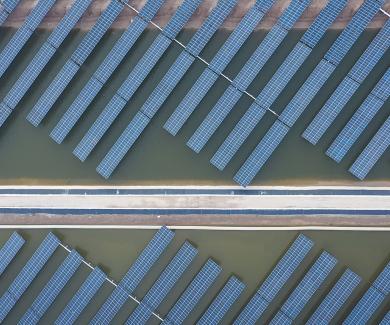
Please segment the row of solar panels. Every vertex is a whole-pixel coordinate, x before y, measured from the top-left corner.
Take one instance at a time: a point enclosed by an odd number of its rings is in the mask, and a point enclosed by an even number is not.
[[[378,0],[366,0],[346,28],[336,40],[324,57],[254,150],[234,177],[235,181],[244,186],[248,185],[263,167],[296,122],[378,11],[383,2]],[[268,83],[225,140],[211,159],[211,163],[222,171],[236,154],[318,43],[345,6],[347,0],[330,0]],[[219,2],[144,104],[133,118],[99,165],[96,170],[106,178],[110,176],[134,144],[236,4],[238,0],[228,0]],[[310,4],[310,0],[301,1],[293,0],[232,82],[228,88],[186,144],[197,153],[201,151],[281,44],[289,31]],[[184,0],[175,14],[105,107],[73,152],[81,161],[85,160],[103,137],[198,7],[202,1]],[[148,2],[123,34],[51,132],[51,137],[60,144],[74,127],[163,4],[164,0]],[[173,135],[177,134],[273,4],[275,0],[258,0],[248,12],[165,124],[164,128]],[[36,127],[48,113],[125,5],[113,0],[26,117]],[[369,46],[304,135],[307,139],[326,131],[332,120],[322,116],[334,115],[354,92],[387,50],[389,45],[389,20]],[[89,2],[78,0],[50,36],[48,40],[0,104],[0,126],[7,119],[85,10]],[[389,146],[388,133],[388,120],[350,170],[362,179]],[[1,77],[30,36],[23,25],[0,55],[4,60],[0,65]],[[26,23],[33,18],[39,22],[54,2],[39,1]],[[385,103],[389,93],[388,72],[376,87],[385,95],[379,98]],[[361,129],[365,128],[368,122],[360,117]],[[343,144],[347,143],[345,136],[338,141]],[[373,91],[374,101],[377,91]]]
[[[20,0],[4,0],[0,2],[0,26],[6,21],[8,17],[14,10],[17,6]]]
[[[194,246],[187,242],[183,244],[142,299],[138,300],[134,296],[134,292],[146,275],[168,247],[174,236],[174,232],[163,226],[154,236],[92,319],[91,324],[109,324],[124,305],[127,300],[132,299],[139,304],[129,317],[125,324],[146,324],[152,316],[159,318],[163,324],[182,324],[196,307],[221,273],[221,267],[211,259],[207,261],[186,288],[164,318],[155,312],[194,260],[198,252]],[[234,324],[255,324],[263,315],[282,289],[289,281],[314,245],[310,239],[303,235],[299,235],[282,257],[234,321]],[[323,252],[310,267],[271,320],[270,324],[292,324],[334,269],[338,260],[327,252]],[[64,247],[56,236],[50,232],[35,252],[0,298],[0,322],[6,320],[8,314],[17,304],[20,299],[58,247]],[[69,250],[67,256],[42,289],[20,320],[19,324],[37,324],[60,294],[82,263],[87,263],[75,250]],[[359,276],[347,268],[330,289],[306,324],[329,324],[343,306],[347,304],[350,297],[361,281]],[[377,310],[388,300],[390,289],[390,262],[387,265],[353,308],[342,324],[366,324]],[[73,324],[98,292],[107,278],[102,269],[91,267],[92,271],[58,317],[55,324]],[[219,324],[246,287],[237,277],[231,276],[197,322],[199,324]],[[24,244],[24,239],[15,232],[0,250],[0,277]],[[385,318],[381,324],[385,325],[389,324]]]

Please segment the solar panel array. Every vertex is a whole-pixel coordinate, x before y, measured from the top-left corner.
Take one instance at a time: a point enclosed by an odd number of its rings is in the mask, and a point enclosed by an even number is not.
[[[388,312],[387,313],[383,319],[380,323],[379,325],[389,325],[390,323],[390,311]]]
[[[0,250],[0,276],[2,275],[5,270],[15,257],[23,245],[24,245],[25,241],[18,233],[14,232]]]
[[[82,285],[76,293],[68,303],[64,309],[58,317],[55,322],[56,325],[69,325],[74,323],[83,311],[87,306],[106,280],[106,276],[104,272],[97,267],[88,275],[88,276]]]
[[[343,306],[361,281],[361,278],[353,272],[351,270],[347,269],[340,278],[330,291],[310,318],[306,324],[308,325],[311,324],[315,325],[320,324],[327,324],[331,322],[338,312]]]
[[[212,87],[220,75],[231,61],[256,27],[263,18],[265,14],[270,8],[274,1],[269,1],[265,3],[260,0],[259,5],[263,4],[263,8],[260,9],[256,4],[250,9],[215,56],[202,74],[197,80],[191,89],[172,114],[165,124],[164,129],[175,136]]]
[[[0,8],[0,26],[5,22],[8,17],[10,13],[12,13],[18,4],[20,0],[5,0],[1,3]]]
[[[14,35],[0,54],[0,77],[2,77],[5,72],[14,60],[31,36],[34,31],[50,9],[54,4],[56,0],[49,0],[45,1],[39,1],[25,21],[23,25],[18,30]]]
[[[193,260],[197,254],[197,249],[187,242],[185,242],[154,284],[142,300],[141,302],[135,310],[126,321],[126,324],[132,324],[137,325],[144,324],[148,321],[152,314],[152,311],[156,309],[162,302],[168,293],[169,293]],[[147,308],[143,307],[147,305]]]
[[[101,307],[90,323],[95,324],[109,323],[114,318],[116,314],[126,301],[128,297],[137,287],[150,269],[162,254],[174,237],[174,233],[165,227],[162,227],[154,236],[147,246],[142,252],[123,278],[117,287]]]
[[[44,315],[47,310],[52,304],[64,287],[80,266],[82,262],[82,257],[73,249],[68,255],[42,290],[35,299],[31,306],[21,319],[19,323],[26,324],[37,324]]]
[[[216,297],[197,323],[199,325],[217,324],[220,323],[224,316],[234,303],[239,297],[245,288],[245,284],[240,281],[236,276],[231,276],[228,281],[223,288]]]
[[[371,170],[390,145],[390,118],[389,116],[380,128],[363,151],[355,161],[348,171],[361,180],[363,180]]]
[[[356,92],[360,85],[367,77],[374,67],[386,52],[390,46],[390,20],[386,24],[370,44],[365,51],[352,68],[347,75],[315,117],[306,129],[302,135],[307,140],[313,144],[317,144],[318,142],[332,124],[348,102]]]
[[[73,53],[71,57],[56,76],[27,116],[27,120],[34,126],[38,126],[50,110],[76,74],[80,67],[85,61],[123,9],[124,4],[116,0],[111,0],[111,2],[98,19],[96,23],[83,39],[77,48]]]
[[[74,153],[80,160],[84,161],[106,132],[115,120],[124,107],[141,85],[171,44],[173,38],[175,38],[202,1],[185,0],[167,25],[154,41],[145,54],[137,64],[126,79],[108,104],[96,120],[75,149]]]
[[[186,289],[166,316],[162,323],[163,325],[172,324],[182,324],[188,316],[193,309],[194,309],[206,292],[215,281],[218,276],[222,270],[220,266],[212,260],[210,258],[191,282]]]
[[[328,156],[337,162],[340,162],[345,156],[378,112],[384,105],[385,101],[390,97],[390,83],[387,81],[390,80],[390,70],[389,68],[362,104],[356,111],[340,133],[330,146],[326,152]]]
[[[0,322],[3,322],[7,315],[16,304],[20,298],[43,267],[59,245],[59,239],[51,233],[49,233],[30,259],[19,273],[0,299]]]

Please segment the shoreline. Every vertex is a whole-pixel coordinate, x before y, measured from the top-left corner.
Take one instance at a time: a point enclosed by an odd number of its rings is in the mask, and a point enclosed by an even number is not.
[[[42,22],[39,28],[50,29],[55,27],[72,4],[72,0],[58,0]],[[108,4],[110,0],[103,0],[93,2],[76,26],[77,29],[88,30],[93,26],[97,19]],[[35,1],[31,0],[22,0],[14,12],[12,13],[3,26],[17,28],[22,25],[26,17],[33,8]],[[308,28],[318,14],[328,2],[325,0],[313,0],[312,3],[295,26],[294,29],[304,29]],[[240,1],[223,25],[222,29],[233,30],[238,23],[253,4],[255,0],[248,1]],[[277,19],[290,2],[290,0],[279,0],[271,9],[256,30],[269,30],[275,23]],[[201,5],[185,28],[188,29],[198,29],[218,0],[204,0]],[[353,0],[348,3],[331,28],[336,30],[343,29],[364,0]],[[164,26],[169,20],[182,0],[167,0],[153,21],[160,26]],[[136,14],[133,10],[126,8],[121,14],[112,26],[113,29],[125,29]],[[382,13],[378,13],[368,28],[380,28],[388,18]],[[138,10],[145,4],[145,0],[134,0],[128,3]],[[388,12],[390,12],[390,1],[382,7]],[[153,28],[152,24],[148,28]]]

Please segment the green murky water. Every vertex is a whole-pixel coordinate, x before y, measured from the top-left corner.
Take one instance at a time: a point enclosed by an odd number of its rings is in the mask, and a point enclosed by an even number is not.
[[[109,32],[67,89],[39,128],[32,127],[24,118],[83,37],[83,32],[74,31],[66,41],[27,94],[5,126],[0,129],[0,184],[68,184],[185,185],[192,184],[223,185],[234,184],[231,178],[276,118],[269,112],[236,157],[223,173],[218,171],[208,162],[212,155],[251,103],[251,98],[244,96],[201,154],[196,155],[184,144],[229,84],[226,80],[220,79],[179,134],[174,138],[162,129],[163,124],[204,69],[204,63],[196,62],[179,85],[109,181],[105,181],[95,172],[95,168],[127,124],[144,102],[182,49],[174,43],[123,112],[103,140],[85,163],[79,162],[72,154],[73,149],[132,68],[142,56],[157,34],[149,29],[139,40],[82,118],[63,144],[58,146],[48,136],[51,130],[121,34],[121,30]],[[331,183],[360,185],[347,171],[348,168],[389,113],[389,101],[378,115],[341,165],[337,165],[323,154],[325,150],[389,65],[390,52],[382,59],[347,106],[332,128],[317,146],[312,146],[299,136],[374,36],[377,31],[368,30],[359,40],[332,77],[315,99],[255,181],[255,185],[327,184]],[[338,31],[329,31],[305,64],[272,107],[277,113],[282,110],[337,36]],[[3,98],[50,32],[40,30],[35,34],[0,81],[0,97]],[[250,87],[249,91],[254,95],[258,94],[299,39],[304,31],[292,31]],[[234,77],[264,36],[264,32],[254,33],[226,70],[228,77]],[[368,181],[390,181],[389,167],[390,153],[387,152],[368,177]],[[210,60],[228,36],[228,31],[219,31],[201,55],[206,59]],[[1,28],[0,39],[0,48],[4,47],[15,31]],[[186,44],[193,32],[186,30],[179,36],[180,40]]]
[[[224,319],[223,324],[229,324],[297,235],[297,231],[216,231],[194,230],[177,230],[174,241],[158,263],[136,291],[136,296],[142,298],[173,255],[184,241],[188,240],[198,248],[199,253],[192,265],[158,309],[159,313],[164,316],[192,278],[209,257],[213,257],[223,268],[223,272],[185,324],[194,324],[230,275],[235,274],[246,284],[246,289],[238,301]],[[347,306],[340,311],[335,320],[336,325],[349,313],[351,304],[354,304],[389,259],[390,236],[384,232],[307,231],[302,232],[314,240],[315,246],[308,257],[288,284],[282,291],[262,320],[262,324],[270,319],[314,260],[325,249],[340,261],[334,271],[308,305],[297,321],[297,324],[303,324],[318,305],[321,300],[343,270],[348,267],[363,278],[362,284],[357,288]],[[153,234],[154,230],[58,230],[53,232],[66,244],[78,250],[84,257],[95,265],[101,266],[108,275],[118,282]],[[41,287],[50,277],[65,255],[65,249],[59,248],[55,254],[20,300],[18,307],[11,312],[6,324],[14,324],[30,305],[39,292]],[[20,230],[19,232],[28,242],[12,264],[0,278],[0,294],[4,292],[15,276],[46,234],[47,230]],[[89,271],[86,266],[82,266],[65,288],[61,295],[50,308],[42,320],[42,324],[51,324],[86,277]],[[78,324],[86,324],[113,289],[107,281],[102,289],[80,318]],[[115,319],[114,324],[121,324],[136,306],[134,302],[128,302]],[[382,317],[386,308],[390,307],[390,299],[375,315],[373,324]],[[10,234],[11,230],[0,230],[0,246],[4,243]],[[157,320],[149,324],[158,324]]]

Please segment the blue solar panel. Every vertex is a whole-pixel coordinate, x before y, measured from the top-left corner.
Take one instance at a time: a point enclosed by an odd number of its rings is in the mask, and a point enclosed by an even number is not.
[[[8,13],[8,14],[12,12],[16,7],[20,1],[21,0],[3,0],[1,4],[3,7]]]
[[[188,267],[197,254],[197,249],[187,242],[185,242],[177,253],[164,270],[148,292],[142,300],[140,305],[135,310],[126,321],[126,324],[133,324],[135,325],[146,324],[152,313],[161,303]],[[144,309],[143,305],[149,307]]]
[[[377,84],[372,91],[373,94],[384,101],[388,101],[387,100],[390,96],[390,69],[387,69],[385,73]]]
[[[384,269],[373,283],[373,287],[374,287],[381,292],[387,296],[390,292],[390,262],[389,262]]]
[[[10,311],[20,298],[39,272],[43,267],[54,252],[60,243],[56,236],[51,233],[49,233],[30,259],[16,277],[5,293],[0,299],[0,307],[1,313],[0,318],[0,322],[2,322]],[[12,300],[10,301],[10,296]]]
[[[68,109],[64,114],[56,125],[51,132],[50,136],[53,140],[59,144],[63,142],[65,138],[76,124],[77,122],[103,86],[101,82],[93,78],[91,78]]]
[[[31,311],[36,314],[31,318],[31,313],[27,313],[21,318],[20,322],[23,324],[37,324],[40,318],[42,318],[45,313],[52,304],[56,298],[60,293],[64,287],[80,266],[82,262],[82,257],[73,249],[68,255],[36,298],[29,309]]]
[[[371,94],[370,94],[348,122],[328,149],[326,153],[332,159],[339,163],[345,156],[353,145],[357,140],[380,109],[383,106],[384,102]]]
[[[329,50],[325,55],[325,59],[336,65],[339,64],[365,29],[369,23],[379,10],[382,4],[378,1],[370,1],[366,0],[355,15],[347,26],[343,31]]]
[[[312,24],[302,37],[301,42],[312,48],[314,48],[323,36],[328,28],[329,28],[336,18],[346,5],[347,0],[330,0],[326,6],[320,13]]]
[[[387,313],[379,325],[390,325],[390,311],[388,312]]]
[[[256,322],[266,310],[269,306],[269,302],[268,302],[258,294],[256,292],[251,299],[244,308],[234,322],[234,325],[244,325],[255,324]]]
[[[238,0],[228,0],[224,1],[219,1],[214,9],[210,13],[205,21],[200,28],[192,38],[188,44],[186,50],[193,55],[196,56],[200,53],[209,41],[214,34],[222,24],[228,15],[236,4]]]
[[[147,273],[163,252],[172,240],[174,236],[174,232],[163,226],[154,236],[147,246],[142,252],[123,278],[119,285],[110,296],[96,314],[92,321],[93,324],[100,324],[104,321],[108,323],[113,319],[115,315],[128,298],[128,294],[120,287],[122,287],[130,293],[134,291]]]
[[[0,26],[6,21],[9,15],[9,13],[0,7]]]
[[[12,111],[5,103],[0,103],[0,128],[3,125],[10,115],[11,115]]]
[[[326,252],[323,252],[306,274],[282,306],[281,311],[286,315],[292,320],[293,320],[297,317],[314,294],[319,288],[323,283],[337,263],[337,260],[333,256]]]
[[[57,50],[48,43],[44,43],[43,45],[34,57],[28,66],[21,75],[3,100],[9,108],[15,109],[15,108],[44,68],[56,51]]]
[[[54,31],[46,41],[54,47],[58,48],[62,43],[68,35],[72,29],[79,20],[90,4],[93,0],[77,0],[72,6],[57,26]]]
[[[84,38],[78,47],[72,55],[71,59],[79,65],[81,66],[87,58],[109,28],[123,9],[124,5],[120,2],[116,0],[111,0],[109,5],[99,18],[96,23]]]
[[[243,186],[248,186],[276,149],[282,141],[289,131],[289,127],[277,120],[252,152],[245,162],[241,167],[234,177],[234,181]]]
[[[361,278],[353,272],[351,270],[347,269],[340,278],[330,291],[310,318],[306,324],[320,325],[324,325],[329,324],[351,295],[354,290],[359,284],[361,282]]]
[[[359,301],[355,306],[352,311],[344,321],[343,325],[367,324],[370,319],[383,302],[385,300],[385,296],[379,291],[373,287],[370,287]]]
[[[297,120],[319,91],[325,83],[329,78],[333,71],[335,70],[335,66],[322,59],[315,69],[310,75],[303,85],[280,115],[279,118],[280,120],[291,127]]]
[[[103,284],[106,278],[106,274],[98,268],[94,268],[82,285],[76,293],[68,303],[64,309],[58,317],[55,322],[56,325],[70,325],[74,323],[86,307]]]
[[[34,106],[32,110],[28,113],[27,119],[31,124],[37,127],[50,110],[61,94],[76,74],[79,68],[79,66],[71,60],[68,60],[47,89]]]
[[[285,11],[278,21],[278,24],[287,30],[291,29],[303,13],[305,10],[310,4],[311,0],[305,0],[301,1],[292,1],[288,8]]]
[[[115,143],[96,169],[99,174],[105,178],[108,179],[124,157],[136,141],[140,136],[150,122],[150,118],[140,111],[134,116],[134,117],[130,123],[127,127],[122,133]]]
[[[47,0],[43,1],[39,1],[31,12],[30,14],[25,21],[24,25],[31,29],[30,30],[34,31],[39,25],[56,1],[57,0]]]
[[[353,96],[361,85],[355,81],[347,76],[338,86],[331,96],[317,114],[303,133],[302,137],[314,145],[318,143],[318,142],[335,120],[345,106]]]
[[[222,289],[203,315],[197,324],[200,325],[218,324],[223,318],[228,311],[241,294],[245,287],[245,286],[239,279],[234,276],[232,276]]]
[[[259,10],[264,11],[262,12],[267,13],[270,8],[274,5],[275,1],[276,0],[256,0],[254,7],[258,9]]]
[[[355,176],[361,180],[363,180],[374,166],[390,145],[390,116],[384,123],[369,143],[350,168],[349,171]]]
[[[293,323],[291,319],[286,315],[283,312],[279,311],[273,318],[269,324],[272,325],[289,325]]]
[[[147,21],[151,21],[154,17],[165,1],[166,0],[148,0],[138,15]]]
[[[0,275],[2,275],[5,270],[15,257],[23,245],[24,245],[25,241],[18,233],[14,232],[3,246],[0,251]]]
[[[175,304],[171,309],[167,315],[162,323],[164,325],[172,323],[173,324],[182,324],[204,295],[210,287],[214,282],[222,270],[220,266],[213,261],[214,260],[209,259],[189,285]]]

